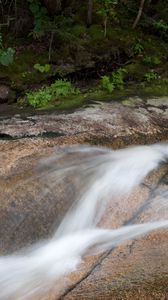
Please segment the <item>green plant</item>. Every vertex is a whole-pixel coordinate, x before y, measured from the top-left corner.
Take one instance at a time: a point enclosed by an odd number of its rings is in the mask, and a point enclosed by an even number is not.
[[[133,52],[135,55],[139,55],[144,51],[144,47],[139,39],[138,39],[136,43],[133,48]]]
[[[145,72],[144,77],[145,81],[150,82],[155,80],[159,78],[159,77],[158,73],[154,72],[155,71],[151,71],[146,73]]]
[[[41,6],[41,4],[39,0],[28,0],[29,4],[29,8],[34,17],[34,28],[32,33],[34,38],[38,38],[42,37],[45,33],[45,29],[46,25],[47,24],[51,21],[50,20],[47,14],[47,10],[45,7]]]
[[[57,98],[61,96],[67,96],[69,94],[74,94],[79,93],[79,89],[75,89],[72,85],[71,82],[70,82],[66,80],[56,80],[55,83],[53,83],[50,87],[50,91],[52,95],[52,96]]]
[[[36,108],[37,107],[43,107],[45,106],[52,101],[57,100],[60,98],[65,97],[69,95],[75,94],[79,94],[80,93],[79,89],[75,89],[69,81],[65,80],[56,80],[55,83],[51,84],[49,87],[43,88],[37,91],[28,92],[26,95],[27,97],[28,103],[32,106]]]
[[[110,93],[115,89],[123,89],[124,85],[124,75],[127,71],[125,69],[121,68],[113,72],[111,78],[110,77],[106,75],[102,77],[101,81],[101,85],[103,89]]]
[[[34,65],[34,69],[40,72],[41,73],[48,73],[50,71],[51,67],[49,64],[41,65],[38,63]]]
[[[111,81],[109,76],[106,75],[102,77],[101,81],[101,85],[103,89],[110,93],[114,90],[114,85]]]
[[[124,85],[124,75],[127,71],[123,68],[121,68],[117,70],[112,73],[112,82],[115,88],[119,89],[123,89]]]
[[[145,65],[152,66],[159,65],[161,62],[160,58],[156,56],[146,56],[145,58],[144,56],[143,62]]]
[[[160,30],[167,31],[168,29],[168,23],[167,23],[162,20],[158,20],[160,21],[155,21],[153,25],[154,25],[155,28]]]
[[[168,37],[168,23],[161,19],[157,21],[155,21],[153,22],[153,26],[155,29],[156,30],[157,30],[159,35],[164,39],[167,41]]]
[[[31,72],[30,71],[26,71],[21,73],[22,78],[26,78]]]
[[[2,39],[2,35],[0,32],[0,64],[1,64],[5,66],[7,66],[11,64],[12,62],[13,64],[14,59],[15,49],[13,48],[4,48],[3,45]]]
[[[29,104],[35,108],[37,107],[41,107],[45,106],[52,100],[52,96],[50,92],[47,88],[42,89],[37,91],[30,92],[26,94],[28,101]]]
[[[99,0],[98,3],[99,5],[99,9],[97,10],[97,14],[103,18],[104,28],[104,37],[106,37],[107,33],[107,26],[108,18],[110,17],[114,19],[116,18],[116,13],[115,8],[118,3],[118,0],[101,0],[101,1]]]

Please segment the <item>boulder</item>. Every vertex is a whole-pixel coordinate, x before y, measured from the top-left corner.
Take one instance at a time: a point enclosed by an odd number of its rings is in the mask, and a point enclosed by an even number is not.
[[[10,103],[14,102],[15,96],[15,92],[11,90],[12,89],[8,86],[4,84],[0,84],[0,104],[3,103],[8,103],[6,102]]]

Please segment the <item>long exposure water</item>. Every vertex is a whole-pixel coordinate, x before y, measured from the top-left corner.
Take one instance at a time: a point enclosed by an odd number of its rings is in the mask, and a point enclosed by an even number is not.
[[[104,251],[113,247],[127,240],[132,239],[153,230],[168,227],[168,215],[160,215],[158,220],[151,216],[147,223],[135,224],[129,224],[120,228],[114,229],[115,228],[107,229],[102,227],[101,220],[106,217],[106,212],[110,204],[116,197],[122,201],[137,187],[150,172],[155,169],[162,163],[166,163],[168,159],[168,144],[156,144],[149,146],[138,146],[116,151],[106,148],[86,146],[80,146],[66,147],[62,151],[42,160],[38,167],[36,176],[42,181],[46,181],[50,183],[50,188],[58,182],[64,179],[68,173],[79,174],[82,185],[77,197],[50,239],[38,243],[30,248],[22,250],[20,252],[0,257],[0,299],[4,300],[9,299],[13,300],[34,299],[41,293],[48,291],[61,278],[69,275],[72,271],[77,270],[83,256],[91,248],[97,251]],[[153,205],[154,210],[158,210],[162,207],[168,208],[168,195],[160,198],[158,202],[150,200],[150,205]],[[44,189],[41,197],[45,197],[46,190]]]

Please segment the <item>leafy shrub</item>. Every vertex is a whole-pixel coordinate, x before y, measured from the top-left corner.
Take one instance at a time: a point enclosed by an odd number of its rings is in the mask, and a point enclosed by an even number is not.
[[[8,48],[6,49],[0,49],[0,63],[5,66],[7,66],[13,63],[14,59],[15,50],[12,48]]]
[[[37,107],[44,107],[49,103],[54,100],[58,99],[62,97],[65,97],[72,94],[78,94],[80,93],[79,89],[75,89],[72,85],[71,82],[64,80],[56,80],[55,83],[51,84],[51,86],[41,89],[37,91],[28,92],[26,95],[28,100],[28,103],[32,106],[36,108]]]
[[[102,88],[108,92],[111,93],[115,88],[118,89],[123,89],[124,85],[124,73],[126,73],[126,70],[122,68],[119,69],[113,72],[111,78],[110,77],[106,75],[102,77],[101,84]]]
[[[55,83],[52,84],[50,88],[50,91],[53,96],[54,97],[59,98],[57,97],[63,96],[67,96],[69,94],[75,94],[79,93],[79,90],[74,88],[71,83],[71,82],[64,80],[56,80]]]
[[[50,92],[46,87],[45,89],[43,89],[36,91],[30,92],[26,94],[27,96],[28,102],[31,106],[36,107],[41,107],[45,106],[52,100],[52,96]]]
[[[133,51],[135,55],[139,55],[144,51],[144,47],[139,39],[138,39],[136,43],[133,48]]]
[[[167,31],[168,29],[168,23],[167,23],[162,20],[157,20],[159,21],[155,21],[153,25],[154,25],[154,27],[160,30]]]
[[[151,71],[146,73],[145,73],[144,77],[145,81],[150,82],[155,80],[159,78],[159,77],[158,73],[154,72],[155,71]]]
[[[112,73],[112,82],[115,88],[119,89],[123,89],[124,85],[124,75],[126,72],[127,71],[123,68],[121,68],[117,70]]]
[[[114,90],[114,85],[111,81],[109,77],[109,76],[106,75],[102,77],[101,84],[103,89],[110,93]]]
[[[168,39],[168,23],[161,19],[153,22],[153,26],[157,33],[157,35],[159,35],[164,41],[164,38],[166,42]]]
[[[47,14],[47,9],[45,7],[41,6],[41,4],[39,0],[28,0],[29,4],[29,8],[34,17],[34,28],[32,33],[34,38],[38,38],[42,37],[45,33],[44,27],[45,27],[47,23],[49,23],[50,20]]]
[[[14,48],[10,48],[10,47],[5,49],[3,46],[2,40],[2,36],[0,32],[0,64],[5,65],[3,66],[7,66],[11,64],[12,62],[13,64],[14,58],[15,50]]]

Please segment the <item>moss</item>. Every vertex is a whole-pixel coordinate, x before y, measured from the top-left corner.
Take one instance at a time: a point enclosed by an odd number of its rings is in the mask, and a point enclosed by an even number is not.
[[[85,96],[83,95],[73,95],[68,97],[67,97],[63,99],[58,103],[57,104],[55,107],[59,110],[66,110],[80,107],[84,104],[85,100]]]
[[[86,100],[86,99],[85,95],[69,95],[71,96],[61,98],[51,102],[46,105],[42,107],[38,108],[38,110],[41,110],[52,109],[60,111],[61,110],[69,110],[77,108],[82,106]]]
[[[134,97],[127,99],[123,101],[122,100],[122,104],[125,106],[134,107],[137,105],[141,104],[142,102],[143,101],[139,98]]]
[[[37,109],[39,110],[53,109],[56,110],[69,110],[84,106],[100,101],[106,102],[107,101],[112,101],[113,97],[113,95],[101,90],[99,87],[95,87],[95,89],[93,89],[85,93],[81,94],[73,94],[65,97],[61,97],[57,99],[53,100],[47,104],[43,105],[44,106]],[[26,97],[21,97],[17,102],[18,106],[22,107],[26,107],[28,106],[28,102]]]
[[[131,80],[138,81],[142,81],[144,77],[144,75],[147,71],[148,73],[149,68],[145,65],[138,61],[136,61],[131,64],[126,66],[125,68],[126,70],[128,75],[126,76]]]
[[[85,97],[86,97],[86,102],[87,104],[95,102],[107,102],[112,100],[112,94],[108,93],[107,92],[102,90],[98,87],[97,89],[96,87],[94,91],[94,89],[88,92]]]
[[[94,104],[97,102],[121,101],[123,105],[130,106],[135,106],[140,104],[142,100],[138,98],[135,98],[135,96],[143,97],[154,96],[168,96],[168,90],[167,79],[157,82],[148,84],[144,83],[137,84],[133,83],[128,85],[122,90],[115,90],[111,93],[107,93],[106,91],[101,90],[99,84],[92,89],[82,94],[76,95],[70,95],[66,97],[61,97],[49,103],[38,109],[38,110],[42,110],[51,109],[59,111],[64,110],[71,110],[77,108]],[[25,98],[20,98],[17,104],[23,108],[29,106]],[[131,100],[130,97],[134,97]]]
[[[124,101],[124,104],[128,105],[132,105],[133,103],[128,103],[127,101],[127,97],[132,97],[138,96],[144,98],[142,97],[157,96],[167,96],[168,94],[168,82],[165,78],[165,80],[161,80],[155,81],[149,83],[145,82],[137,83],[131,83],[125,87],[126,88],[122,91],[115,90],[112,94],[112,97],[115,97],[115,99],[122,100]],[[138,104],[138,97],[137,100],[135,98],[134,101],[134,105]]]
[[[168,94],[168,79],[167,78],[153,82],[149,84],[145,84],[142,88],[143,93],[147,96],[151,95],[156,96],[167,96]]]
[[[46,64],[48,59],[47,57],[48,53],[41,54],[39,59],[39,54],[35,53],[37,52],[30,51],[26,51],[17,55],[16,58],[13,63],[7,67],[2,66],[0,72],[0,78],[5,78],[6,81],[11,84],[11,86],[17,89],[25,89],[25,87],[29,84],[33,84],[38,83],[46,78],[51,75],[52,69],[50,72],[46,73],[41,73],[33,68],[36,63],[45,64]]]
[[[88,104],[89,103],[95,101],[123,101],[121,102],[125,105],[132,106],[138,105],[140,103],[140,99],[136,96],[142,97],[155,96],[167,96],[168,94],[168,79],[164,78],[166,79],[161,79],[157,81],[154,81],[149,83],[145,82],[135,83],[133,82],[126,85],[125,86],[123,90],[114,89],[112,93],[108,93],[104,91],[103,92],[98,85],[96,89],[89,92],[88,92],[86,96]],[[128,97],[133,97],[132,100],[130,98],[128,101]]]
[[[42,107],[38,108],[38,110],[50,109],[59,110],[69,110],[73,109],[99,101],[111,101],[112,99],[112,95],[105,92],[99,89],[95,89],[82,94],[76,95],[71,95],[64,97],[59,98],[50,102]],[[18,101],[18,105],[24,107],[28,105],[26,98],[20,98]]]

